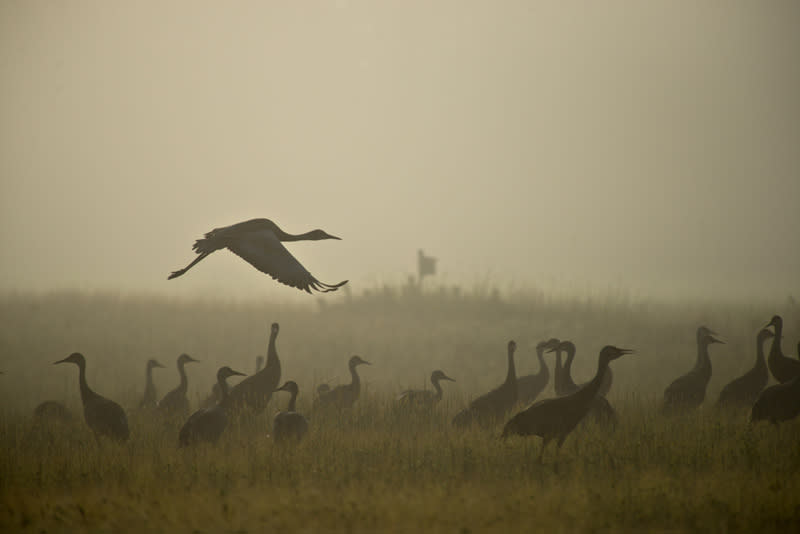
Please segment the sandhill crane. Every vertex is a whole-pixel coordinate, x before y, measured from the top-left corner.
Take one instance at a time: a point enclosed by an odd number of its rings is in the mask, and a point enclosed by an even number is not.
[[[218,383],[214,382],[210,393],[200,404],[200,408],[208,408],[216,404],[220,399],[220,389]],[[254,374],[257,373],[263,369],[265,358],[261,355],[256,355],[256,365]]]
[[[360,393],[360,379],[356,369],[358,365],[366,364],[371,366],[370,362],[363,360],[360,356],[354,355],[349,359],[348,366],[351,376],[351,383],[331,388],[328,392],[320,394],[314,402],[313,406],[314,410],[329,407],[333,408],[344,409],[352,407],[359,397]]]
[[[229,405],[228,387],[226,379],[231,376],[247,376],[242,373],[233,370],[227,366],[219,368],[217,375],[217,382],[220,386],[220,401],[213,407],[196,411],[188,419],[179,432],[179,446],[183,447],[202,442],[216,442],[222,434],[227,426]]]
[[[516,404],[518,397],[516,374],[514,362],[514,353],[516,349],[516,341],[510,340],[507,346],[508,369],[506,379],[503,384],[478,398],[473,400],[467,408],[456,415],[452,421],[453,425],[461,427],[469,425],[472,421],[489,422],[503,417]]]
[[[40,420],[67,422],[73,421],[73,415],[65,405],[57,401],[51,400],[47,400],[37,405],[34,411],[34,417]]]
[[[85,419],[87,424],[96,436],[103,435],[121,441],[126,441],[129,437],[129,429],[126,415],[120,405],[92,391],[87,384],[85,371],[86,363],[83,355],[77,352],[62,360],[58,360],[55,364],[68,363],[75,363],[79,369],[79,384]]]
[[[443,391],[440,384],[440,380],[456,381],[449,377],[441,370],[434,370],[431,375],[430,380],[434,387],[435,391],[414,389],[409,389],[404,391],[398,396],[396,400],[401,406],[428,409],[432,408],[442,399]]]
[[[215,229],[205,234],[204,238],[196,240],[193,249],[198,256],[185,268],[171,273],[167,279],[172,279],[182,275],[214,251],[226,248],[252,265],[260,271],[269,275],[280,283],[311,293],[312,289],[321,292],[333,291],[346,284],[347,280],[332,285],[321,282],[311,275],[287,249],[280,242],[307,240],[340,239],[319,229],[297,235],[288,234],[282,230],[271,220],[261,218],[250,220],[225,227]]]
[[[158,403],[157,407],[163,414],[186,416],[190,410],[189,401],[187,396],[188,384],[187,376],[184,368],[185,364],[199,361],[186,354],[181,354],[177,360],[177,367],[180,378],[180,383],[176,388],[166,394]]]
[[[597,373],[593,379],[575,392],[569,395],[538,401],[509,420],[505,425],[502,436],[519,435],[523,436],[536,435],[542,438],[542,445],[538,459],[541,463],[545,448],[552,439],[557,438],[557,449],[559,450],[568,435],[586,415],[589,411],[595,398],[602,398],[598,396],[604,373],[610,362],[634,351],[611,346],[606,346],[599,352]]]
[[[539,362],[539,373],[528,375],[517,378],[517,384],[519,400],[521,403],[527,405],[534,401],[547,385],[550,378],[550,373],[547,365],[543,357],[544,350],[557,346],[559,342],[555,337],[548,340],[539,342],[536,346],[535,350],[537,358]]]
[[[588,382],[579,385],[575,383],[571,375],[571,368],[576,352],[576,347],[571,341],[565,340],[559,343],[558,347],[558,351],[562,351],[567,353],[567,358],[561,370],[561,375],[557,395],[565,395],[573,393]],[[610,367],[608,367],[605,372],[598,395],[604,397],[609,392],[613,379],[613,375]],[[552,348],[547,352],[553,352]]]
[[[293,381],[287,381],[284,385],[274,391],[286,391],[290,393],[291,397],[286,411],[279,412],[275,416],[273,424],[273,432],[275,441],[279,442],[283,442],[289,439],[293,439],[299,441],[306,433],[308,429],[308,424],[306,418],[296,411],[296,401],[299,391],[298,385]]]
[[[232,407],[237,410],[247,408],[256,413],[261,413],[266,407],[280,381],[281,371],[281,366],[276,347],[276,341],[280,328],[278,323],[272,323],[270,331],[266,364],[261,371],[243,380],[230,390],[230,402]]]
[[[781,345],[783,322],[782,317],[776,314],[766,326],[773,326],[775,334],[773,340],[768,357],[768,365],[772,374],[778,382],[783,383],[790,381],[796,377],[800,376],[800,360],[786,357],[782,352]]]
[[[758,332],[756,340],[756,356],[755,365],[748,372],[726,385],[721,391],[717,403],[717,407],[734,406],[752,406],[759,394],[767,386],[769,375],[763,349],[765,341],[775,335],[768,329],[764,328]]]
[[[715,343],[725,343],[717,338],[717,334],[706,327],[701,325],[696,332],[697,349],[698,353],[695,365],[691,371],[675,380],[667,387],[664,393],[664,403],[662,407],[662,413],[670,413],[685,410],[696,409],[705,399],[706,388],[710,380],[712,373],[711,363],[708,352],[708,345]]]
[[[767,420],[776,424],[782,421],[790,420],[796,417],[800,414],[800,376],[789,381],[771,386],[765,389],[761,392],[753,405],[751,412],[751,422],[756,422],[762,420]]]
[[[157,407],[157,396],[154,383],[153,384],[152,372],[153,368],[164,368],[164,366],[154,359],[148,359],[146,366],[146,384],[143,397],[139,405],[140,409]]]

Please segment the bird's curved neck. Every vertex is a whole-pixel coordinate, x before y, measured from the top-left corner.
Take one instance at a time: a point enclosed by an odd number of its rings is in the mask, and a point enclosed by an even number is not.
[[[147,365],[146,370],[146,378],[145,397],[152,395],[154,391],[154,385],[152,377],[152,367]]]
[[[356,389],[360,389],[360,379],[356,369],[357,365],[350,365],[349,368],[351,375],[351,388]]]
[[[180,377],[180,381],[178,389],[184,393],[186,393],[188,386],[188,381],[186,373],[184,368],[185,362],[182,361],[178,363],[178,369]]]
[[[296,410],[296,399],[298,394],[295,390],[291,392],[291,397],[289,402],[287,411],[291,412],[295,412]]]
[[[92,398],[97,395],[89,388],[86,379],[85,364],[79,364],[79,385],[81,396],[82,401],[84,403]]]
[[[545,377],[546,381],[549,377],[549,369],[544,359],[543,354],[543,349],[537,349],[536,352],[537,358],[539,362],[540,367],[538,375]]]
[[[220,377],[217,382],[219,389],[219,404],[223,406],[227,406],[229,399],[229,387],[227,381],[225,377]]]
[[[782,356],[781,342],[782,332],[782,323],[778,321],[774,326],[775,333],[770,350],[769,358],[774,358]]]
[[[506,383],[516,382],[516,373],[514,359],[514,351],[510,350],[508,352],[508,368],[506,380]]]
[[[609,366],[609,362],[603,358],[598,358],[598,366],[597,371],[592,380],[587,383],[576,392],[575,395],[582,398],[586,403],[592,400],[598,393],[602,384],[604,375]]]
[[[757,350],[755,366],[757,368],[762,368],[766,369],[767,365],[764,352],[764,347],[765,339],[757,339]]]
[[[312,231],[301,234],[290,234],[279,229],[276,234],[280,241],[285,241],[287,242],[304,240],[311,239],[313,236],[314,232]]]
[[[268,350],[266,364],[263,369],[273,367],[280,364],[276,347],[277,332],[271,332],[268,345]]]
[[[562,383],[569,386],[574,386],[575,382],[571,376],[571,367],[575,354],[575,350],[569,350],[566,361],[562,370]]]
[[[705,374],[711,374],[711,362],[709,356],[708,349],[709,343],[706,341],[699,341],[698,344],[698,351],[697,358],[695,366],[695,370],[701,371]]]
[[[561,387],[563,382],[563,370],[561,354],[561,350],[557,348],[556,352],[556,356],[554,372],[554,387],[559,391]]]
[[[435,389],[437,399],[441,399],[443,395],[443,391],[440,384],[440,380],[438,379],[432,379],[431,381]]]

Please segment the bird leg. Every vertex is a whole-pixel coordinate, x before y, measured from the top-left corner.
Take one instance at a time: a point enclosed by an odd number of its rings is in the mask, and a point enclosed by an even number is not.
[[[206,252],[202,253],[196,258],[186,267],[180,270],[172,272],[168,277],[168,280],[181,276],[185,273],[195,265],[209,255],[211,253]]]

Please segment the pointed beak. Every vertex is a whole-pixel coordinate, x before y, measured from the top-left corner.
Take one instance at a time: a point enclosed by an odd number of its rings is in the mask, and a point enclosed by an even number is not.
[[[67,362],[67,358],[54,362],[54,364],[58,364]]]
[[[368,365],[373,365],[370,362],[363,360],[362,359],[360,363]]]
[[[248,376],[244,373],[243,373],[236,371],[232,371],[231,375],[234,376]]]
[[[620,349],[620,353],[621,355],[630,354],[635,354],[635,350],[629,349]]]
[[[329,239],[341,240],[341,238],[336,236],[330,235],[332,234],[327,234]]]
[[[456,382],[455,380],[445,375],[445,376],[442,377],[442,379],[450,381]]]

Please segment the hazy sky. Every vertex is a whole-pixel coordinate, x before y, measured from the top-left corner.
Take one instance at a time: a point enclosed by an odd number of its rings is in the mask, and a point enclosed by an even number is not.
[[[226,251],[214,255],[182,278],[167,282],[167,274],[192,260],[191,244],[207,230],[254,217],[268,217],[293,234],[320,227],[345,239],[288,246],[312,273],[327,283],[349,278],[355,291],[385,280],[400,281],[413,271],[418,247],[437,257],[444,280],[468,284],[487,275],[500,284],[628,288],[642,295],[686,292],[783,296],[800,289],[800,2],[779,2],[461,2],[160,2],[3,0],[0,9],[0,288],[46,289],[67,287],[283,297],[301,293],[278,285]]]

